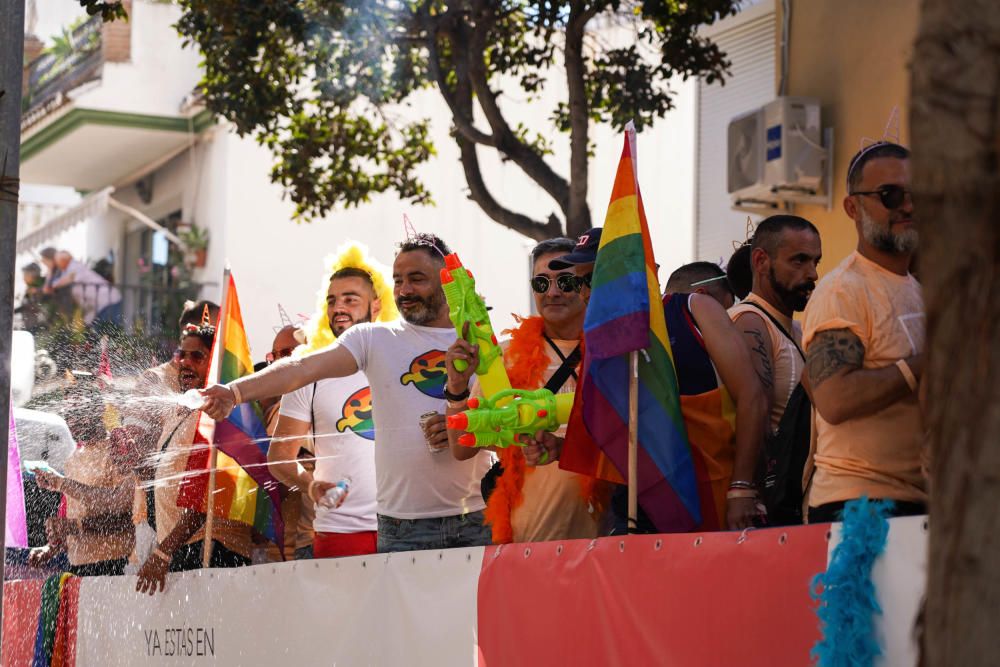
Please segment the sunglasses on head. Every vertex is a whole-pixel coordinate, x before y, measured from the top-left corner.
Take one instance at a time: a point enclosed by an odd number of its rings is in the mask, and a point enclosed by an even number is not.
[[[565,293],[580,291],[581,281],[577,276],[570,274],[565,273],[557,275],[555,282],[560,290]],[[539,294],[547,293],[553,281],[548,276],[540,275],[532,278],[530,283],[533,291]]]
[[[902,206],[907,196],[912,194],[910,190],[904,188],[898,185],[884,185],[873,191],[861,191],[849,193],[853,195],[878,196],[882,206],[888,210],[894,210]]]
[[[178,361],[182,361],[186,358],[190,358],[193,362],[201,362],[207,359],[207,354],[198,350],[188,351],[181,349],[174,350],[173,358]]]
[[[266,354],[265,359],[268,364],[271,364],[281,359],[291,356],[295,348],[294,346],[275,350]]]

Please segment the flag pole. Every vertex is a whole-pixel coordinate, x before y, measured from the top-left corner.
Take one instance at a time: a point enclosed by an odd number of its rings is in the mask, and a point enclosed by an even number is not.
[[[629,377],[629,413],[628,436],[628,505],[627,532],[630,534],[638,532],[638,522],[637,518],[638,508],[637,498],[638,492],[638,451],[637,447],[638,425],[638,350],[629,351],[630,370]]]
[[[218,451],[214,444],[214,427],[213,436],[209,441],[209,477],[206,501],[206,519],[204,535],[203,567],[209,567],[213,548],[212,541],[214,530],[214,507],[216,484],[216,472]],[[213,347],[216,353],[216,360],[215,377],[217,382],[222,376],[222,367],[224,352],[221,346],[223,344],[228,310],[230,274],[230,269],[227,262],[223,277],[223,292]]]

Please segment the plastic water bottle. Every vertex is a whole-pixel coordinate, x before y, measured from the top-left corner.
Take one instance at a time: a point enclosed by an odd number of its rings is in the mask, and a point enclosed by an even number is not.
[[[205,403],[205,398],[203,397],[198,389],[191,389],[181,395],[178,400],[181,405],[192,410],[199,410]]]
[[[323,505],[330,509],[336,509],[343,504],[350,491],[351,479],[348,475],[338,481],[335,486],[327,490],[322,501]]]

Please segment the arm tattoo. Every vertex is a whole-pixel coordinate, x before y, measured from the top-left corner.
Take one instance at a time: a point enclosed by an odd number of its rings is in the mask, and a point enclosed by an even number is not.
[[[765,389],[772,390],[774,382],[773,378],[774,374],[770,356],[762,336],[758,330],[752,329],[745,329],[743,333],[753,337],[754,343],[750,352],[760,360],[760,371],[755,367],[755,372]]]
[[[864,347],[859,338],[846,328],[837,330],[823,331],[815,336],[809,348],[807,356],[807,371],[814,388],[818,386],[827,379],[843,370],[855,370],[861,368],[864,360]]]

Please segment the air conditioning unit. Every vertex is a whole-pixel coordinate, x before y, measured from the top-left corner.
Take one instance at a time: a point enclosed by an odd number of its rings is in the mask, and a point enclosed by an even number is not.
[[[736,207],[776,207],[780,202],[795,201],[813,201],[824,193],[827,150],[823,144],[819,101],[813,98],[795,97],[780,97],[760,108],[733,118],[728,125],[728,175],[727,188]]]

